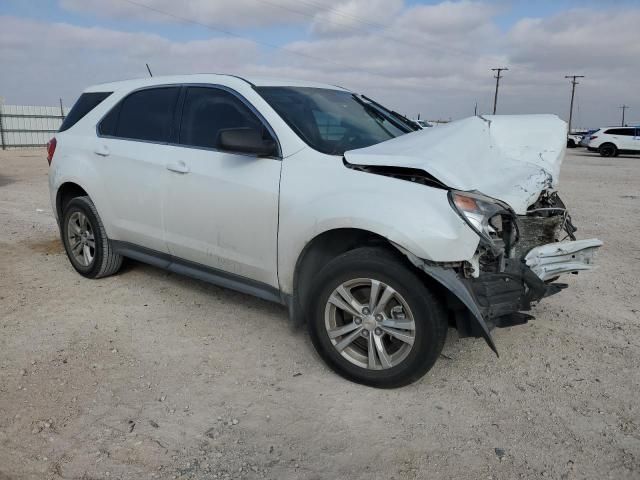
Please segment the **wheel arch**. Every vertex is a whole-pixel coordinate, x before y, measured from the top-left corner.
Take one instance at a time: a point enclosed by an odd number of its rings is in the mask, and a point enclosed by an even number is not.
[[[61,223],[64,208],[72,199],[81,196],[89,196],[86,189],[74,181],[68,181],[61,184],[56,191],[56,196],[55,205],[57,217]]]

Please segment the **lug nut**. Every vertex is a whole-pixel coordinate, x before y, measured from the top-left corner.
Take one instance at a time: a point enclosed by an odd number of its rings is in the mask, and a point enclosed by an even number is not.
[[[362,319],[358,317],[357,316],[354,320],[354,322],[356,325],[360,325],[362,323]]]
[[[369,333],[370,332],[366,329],[363,329],[362,332],[362,336],[364,337],[368,337]]]
[[[369,315],[370,313],[370,311],[368,307],[365,307],[362,309],[362,313],[365,315]]]
[[[374,331],[374,333],[378,336],[382,335],[383,333],[383,332],[380,328],[376,328]]]
[[[383,321],[383,316],[381,314],[377,314],[375,317],[376,321],[380,322]]]

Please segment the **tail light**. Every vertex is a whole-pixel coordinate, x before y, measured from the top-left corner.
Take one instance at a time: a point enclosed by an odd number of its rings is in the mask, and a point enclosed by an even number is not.
[[[593,140],[599,137],[595,136],[591,136],[590,135],[589,140]]]
[[[54,155],[57,143],[57,141],[55,137],[54,137],[50,139],[50,140],[47,144],[47,161],[50,166]]]

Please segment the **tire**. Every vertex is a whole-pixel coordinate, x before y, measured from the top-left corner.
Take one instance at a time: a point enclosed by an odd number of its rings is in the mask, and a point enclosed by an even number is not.
[[[383,388],[394,388],[406,385],[422,377],[434,364],[442,350],[447,333],[448,325],[444,310],[416,273],[399,256],[381,248],[360,248],[340,255],[331,261],[318,273],[312,289],[308,315],[308,326],[311,339],[316,350],[329,367],[346,379],[369,386]],[[337,306],[345,297],[337,291],[341,286],[356,303],[350,303],[351,313]],[[390,291],[394,293],[376,314],[375,305],[380,304]],[[370,302],[374,282],[380,282],[375,301]],[[357,308],[362,315],[358,317],[352,314]],[[369,353],[375,345],[375,353]]]
[[[574,140],[573,139],[569,139],[567,142],[567,147],[570,148],[576,148],[576,144]]]
[[[610,143],[605,143],[601,145],[600,145],[598,149],[600,155],[604,157],[613,157],[618,155],[618,151],[616,146],[614,144]]]
[[[62,217],[61,230],[62,240],[68,257],[72,265],[78,273],[88,278],[101,278],[114,274],[120,269],[123,259],[121,255],[115,253],[94,204],[87,196],[73,198],[64,208]]]

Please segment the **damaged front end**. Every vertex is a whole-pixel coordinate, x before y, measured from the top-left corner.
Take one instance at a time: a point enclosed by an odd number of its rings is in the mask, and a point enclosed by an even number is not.
[[[497,355],[497,349],[490,332],[495,327],[506,327],[523,324],[534,317],[524,312],[531,310],[532,304],[565,288],[568,284],[556,282],[560,275],[594,269],[593,261],[596,250],[603,244],[598,239],[576,240],[574,234],[576,229],[566,208],[556,192],[544,191],[523,215],[518,215],[505,203],[477,193],[450,190],[449,197],[452,207],[481,238],[474,257],[468,261],[445,265],[420,259],[405,251],[405,255],[418,267],[443,286],[451,295],[450,310],[453,314],[453,320],[460,336],[483,337]]]
[[[447,302],[460,336],[482,336],[497,354],[490,329],[524,323],[532,317],[526,313],[534,303],[565,288],[566,284],[556,282],[560,275],[593,269],[594,252],[603,244],[598,239],[575,240],[576,229],[564,204],[555,191],[566,146],[566,123],[554,115],[519,115],[471,117],[439,127],[405,135],[366,148],[344,152],[345,167],[423,184],[427,187],[447,190],[450,205],[480,239],[476,253],[467,261],[440,263],[422,259],[399,247],[411,262],[444,287],[442,294],[450,296]]]
[[[603,244],[599,239],[576,240],[574,234],[576,229],[566,208],[556,192],[544,191],[528,209],[525,215],[518,215],[505,203],[474,193],[451,191],[449,195],[451,204],[460,215],[480,236],[479,247],[471,261],[462,262],[457,275],[472,296],[484,323],[478,332],[474,324],[458,325],[460,332],[475,336],[484,336],[495,351],[495,346],[487,332],[495,327],[506,327],[525,323],[533,317],[522,312],[530,311],[532,304],[563,289],[568,285],[556,282],[561,274],[578,272],[593,269],[593,259],[596,249]],[[459,322],[464,323],[465,319],[460,317]]]

